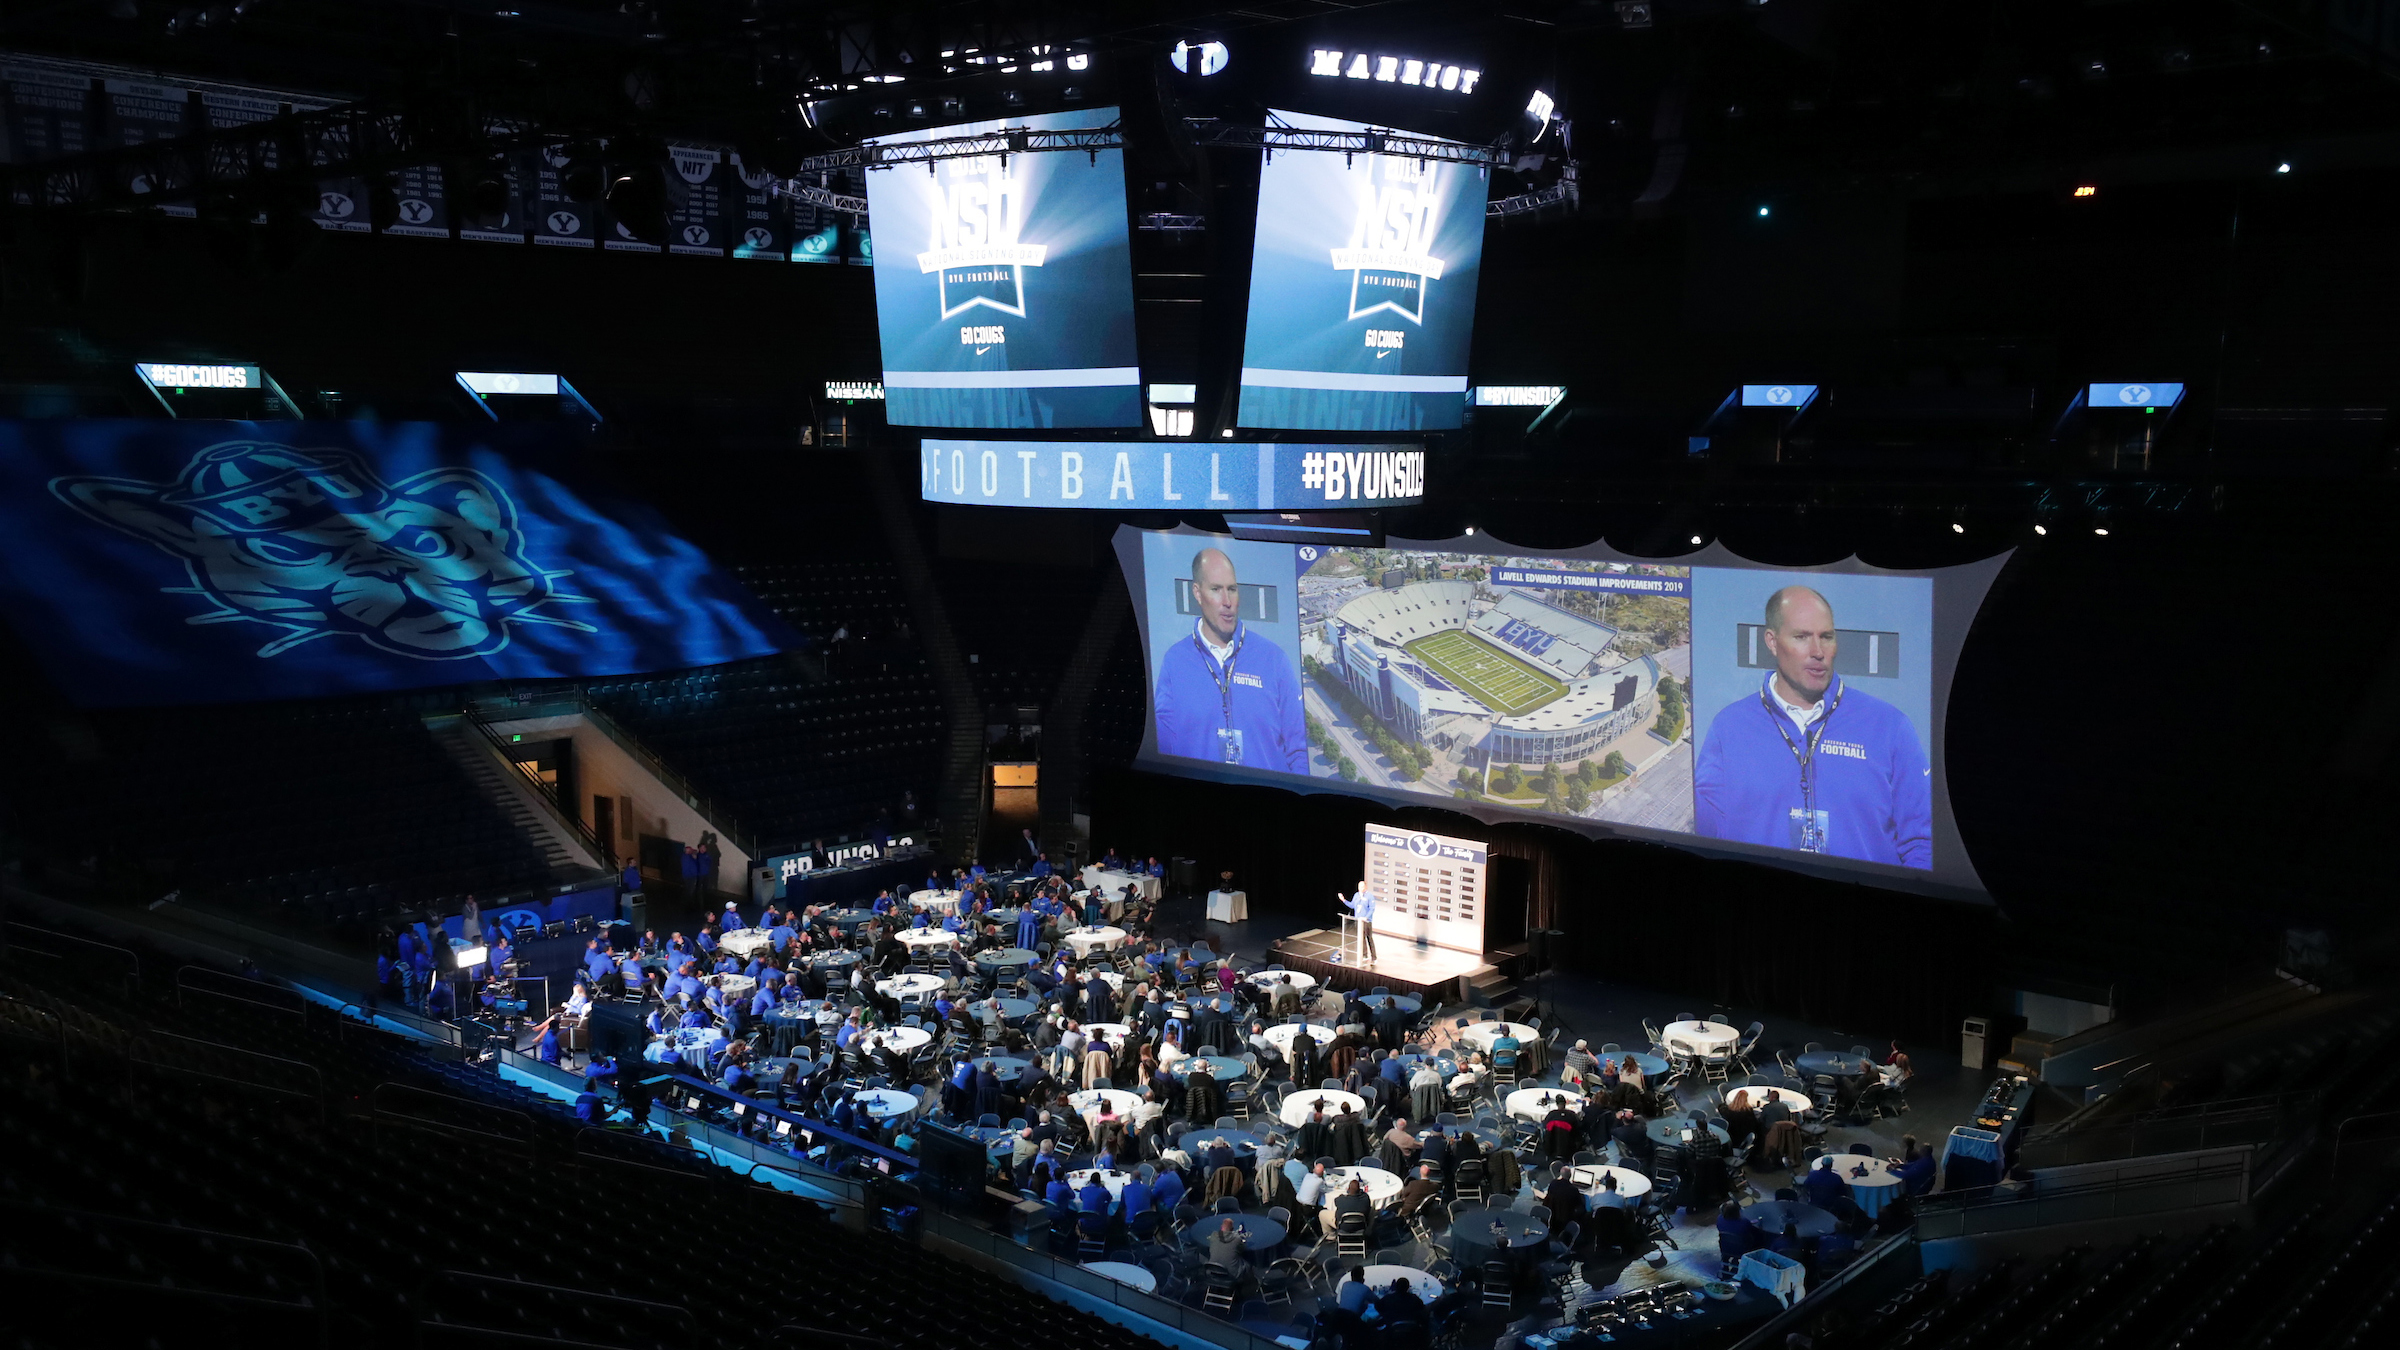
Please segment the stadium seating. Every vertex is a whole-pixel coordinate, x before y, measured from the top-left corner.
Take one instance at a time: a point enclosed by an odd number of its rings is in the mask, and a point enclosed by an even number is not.
[[[115,966],[58,966],[19,949],[0,961],[0,1134],[10,1155],[0,1185],[11,1221],[0,1236],[0,1286],[10,1294],[12,1343],[34,1346],[94,1343],[96,1330],[144,1326],[158,1345],[237,1335],[259,1344],[567,1343],[633,1349],[823,1344],[829,1331],[914,1350],[1056,1344],[1135,1350],[1153,1343],[989,1274],[937,1257],[897,1235],[842,1229],[817,1204],[736,1176],[658,1141],[576,1128],[549,1100],[320,1008],[298,1013],[118,982]],[[323,1095],[284,1090],[258,1073],[258,1053],[323,1074]],[[734,1243],[680,1241],[677,1233],[707,1230],[752,1235]],[[167,953],[142,949],[146,973],[175,968]],[[211,1064],[195,1036],[248,1065]]]

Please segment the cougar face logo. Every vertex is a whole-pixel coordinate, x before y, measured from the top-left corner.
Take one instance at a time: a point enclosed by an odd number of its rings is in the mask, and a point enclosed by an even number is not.
[[[282,631],[256,653],[268,658],[320,637],[354,637],[386,652],[428,660],[485,656],[506,648],[514,623],[546,624],[592,633],[591,625],[533,612],[550,602],[590,602],[588,597],[559,594],[552,583],[570,572],[545,570],[525,556],[514,503],[493,481],[472,470],[445,466],[387,485],[361,456],[344,449],[303,449],[257,441],[235,441],[204,448],[170,484],[118,478],[63,476],[48,484],[57,497],[92,519],[155,545],[183,562],[192,585],[162,590],[204,597],[218,608],[187,619],[194,624],[256,622]]]

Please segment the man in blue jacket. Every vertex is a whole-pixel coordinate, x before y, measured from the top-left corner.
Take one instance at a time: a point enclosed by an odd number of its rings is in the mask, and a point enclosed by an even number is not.
[[[1850,686],[1832,670],[1838,641],[1831,604],[1810,587],[1792,586],[1775,591],[1766,604],[1762,637],[1776,664],[1757,689],[1717,713],[1695,764],[1696,830],[1703,836],[1923,869],[1931,868],[1930,768],[1926,752],[1907,716],[1891,704]]]
[[[1162,754],[1306,775],[1307,749],[1297,676],[1288,653],[1239,619],[1240,590],[1231,559],[1220,549],[1206,548],[1194,557],[1190,585],[1199,618],[1190,634],[1171,634],[1156,685],[1157,748]]]

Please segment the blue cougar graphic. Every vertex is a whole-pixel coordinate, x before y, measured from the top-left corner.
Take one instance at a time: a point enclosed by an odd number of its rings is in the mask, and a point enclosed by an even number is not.
[[[206,597],[219,608],[190,618],[191,623],[258,622],[284,630],[256,653],[268,658],[320,637],[349,636],[396,655],[434,660],[490,655],[509,645],[512,623],[541,623],[592,633],[591,625],[532,612],[550,602],[589,602],[587,597],[559,594],[552,583],[570,572],[544,570],[525,556],[514,502],[488,477],[467,468],[437,468],[388,485],[360,455],[344,449],[306,449],[242,439],[213,445],[196,454],[171,484],[119,478],[63,476],[48,485],[61,500],[100,523],[152,543],[183,563],[193,585],[163,590]]]

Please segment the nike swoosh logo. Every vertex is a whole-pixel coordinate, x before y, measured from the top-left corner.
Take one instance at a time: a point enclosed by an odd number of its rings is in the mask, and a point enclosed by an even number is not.
[[[1378,352],[1377,357],[1378,360],[1382,359],[1390,354],[1388,350]]]
[[[981,355],[986,353],[991,348],[987,347],[978,347],[975,351],[975,355]]]

